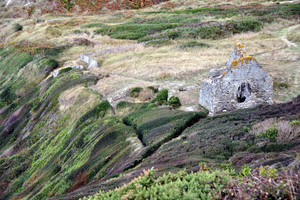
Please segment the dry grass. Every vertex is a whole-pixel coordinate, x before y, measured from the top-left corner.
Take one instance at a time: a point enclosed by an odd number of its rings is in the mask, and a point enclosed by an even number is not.
[[[256,135],[265,133],[266,130],[272,126],[276,126],[278,131],[277,134],[276,141],[279,143],[284,142],[288,142],[299,138],[300,136],[300,126],[296,125],[292,125],[291,126],[290,121],[284,120],[279,120],[274,118],[270,118],[270,119],[265,120],[255,125],[254,125],[250,131],[250,133]]]
[[[297,26],[299,27],[293,29],[288,32],[288,36],[287,39],[294,42],[298,42],[299,44],[300,40],[300,26]]]
[[[80,117],[81,117],[83,112],[90,109],[100,102],[100,95],[97,94],[93,92],[81,85],[79,85],[75,87],[70,89],[63,92],[58,99],[60,112],[64,113],[64,116],[68,116],[68,119],[71,119],[71,121],[75,121]]]
[[[171,0],[168,2],[162,3],[149,8],[145,8],[144,10],[151,11],[151,10],[164,9],[184,9],[188,7],[195,9],[196,8],[207,6],[220,6],[224,5],[233,6],[238,6],[247,5],[255,3],[260,3],[266,5],[274,4],[274,2],[273,1],[263,0],[252,0],[248,1],[234,0],[229,0],[231,1],[225,0],[206,0],[202,1],[192,0]]]
[[[96,85],[90,86],[90,90],[91,89],[96,92],[101,94],[104,98],[109,100],[111,102],[116,102],[122,99],[122,100],[126,100],[135,101],[131,98],[126,96],[130,88],[132,88],[144,86],[149,86],[157,84],[154,82],[150,82],[129,77],[114,75],[111,74],[110,76],[104,78],[99,80]],[[99,69],[93,69],[92,73],[97,74],[101,74]]]
[[[299,138],[300,136],[300,126],[292,126],[289,121],[283,120],[285,121],[280,121],[276,124],[278,124],[278,132],[277,139],[276,137],[277,142],[286,142],[294,140]]]
[[[144,89],[139,93],[139,97],[138,98],[142,101],[148,101],[152,99],[153,99],[154,95],[154,94],[153,90],[149,89]]]
[[[262,134],[267,130],[265,129],[267,129],[272,126],[276,123],[276,118],[271,118],[266,120],[265,120],[255,125],[251,128],[250,133],[255,135]]]

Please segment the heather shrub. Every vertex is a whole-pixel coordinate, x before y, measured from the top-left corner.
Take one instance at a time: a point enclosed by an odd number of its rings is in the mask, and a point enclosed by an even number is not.
[[[181,103],[178,97],[177,96],[173,96],[169,99],[168,104],[169,105],[173,107],[171,108],[175,108],[173,109],[180,107],[181,105]]]
[[[177,173],[169,173],[157,178],[155,178],[153,171],[148,170],[144,170],[143,174],[128,184],[120,188],[106,193],[101,191],[93,197],[88,198],[90,199],[95,199],[99,200],[104,199],[150,199],[217,199],[222,197],[222,191],[229,182],[231,178],[228,173],[228,171],[222,171],[214,170],[216,171],[205,170],[190,174],[184,170]],[[87,198],[83,199],[87,200]]]
[[[165,104],[167,103],[168,95],[168,89],[162,89],[162,90],[158,92],[157,96],[150,102],[154,103],[157,102],[159,106],[160,105]]]
[[[270,139],[271,141],[275,141],[275,139],[277,136],[278,131],[277,126],[274,125],[272,126],[267,129],[266,130],[264,134],[265,137]]]

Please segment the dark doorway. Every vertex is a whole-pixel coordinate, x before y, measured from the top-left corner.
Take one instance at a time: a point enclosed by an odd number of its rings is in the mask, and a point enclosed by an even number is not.
[[[251,88],[249,83],[242,83],[239,87],[237,93],[237,101],[240,103],[244,102],[246,99],[247,98],[251,95]]]

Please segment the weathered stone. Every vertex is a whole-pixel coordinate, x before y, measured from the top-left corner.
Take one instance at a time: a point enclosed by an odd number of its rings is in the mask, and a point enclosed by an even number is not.
[[[90,58],[86,55],[85,54],[81,54],[80,57],[81,60],[89,64],[88,69],[94,68],[99,66],[98,65],[97,61],[94,60]]]
[[[226,67],[219,69],[214,69],[210,70],[208,78],[202,80],[201,85],[199,103],[200,104],[208,109],[211,116],[224,110],[229,111],[237,109],[248,108],[254,107],[259,104],[272,104],[273,82],[272,78],[267,73],[257,61],[254,57],[247,55],[242,44],[239,43],[235,45],[234,50],[231,54]]]

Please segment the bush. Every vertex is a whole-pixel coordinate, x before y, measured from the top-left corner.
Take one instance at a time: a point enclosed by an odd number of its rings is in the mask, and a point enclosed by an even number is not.
[[[290,122],[290,125],[293,126],[300,126],[300,122],[297,120],[292,120],[294,121]]]
[[[222,192],[225,187],[229,182],[231,178],[230,177],[228,171],[221,171],[215,170],[210,172],[208,171],[201,171],[194,173],[189,174],[184,170],[180,171],[177,173],[171,173],[165,174],[159,178],[155,179],[153,171],[147,170],[149,171],[144,170],[143,174],[137,178],[127,185],[123,186],[122,188],[113,190],[106,193],[102,191],[89,199],[95,199],[99,200],[104,199],[124,199],[121,197],[126,197],[126,199],[220,199],[223,193]],[[88,200],[85,197],[84,200]]]
[[[88,28],[101,27],[106,24],[99,22],[95,22],[97,23],[91,23],[82,25],[81,28]]]
[[[173,96],[169,99],[168,104],[168,105],[173,106],[171,107],[175,109],[181,106],[181,103],[178,97],[177,96]]]
[[[132,89],[131,90],[129,94],[131,95],[129,96],[135,98],[139,96],[139,93],[144,89],[140,87],[136,87]]]
[[[23,30],[23,26],[18,23],[14,25],[14,28],[15,32],[22,31]]]
[[[254,18],[250,19],[249,19],[237,21],[226,21],[226,30],[234,34],[237,33],[245,32],[250,31],[259,31],[262,25],[260,21],[257,19],[252,19]]]
[[[277,126],[274,125],[272,126],[267,129],[266,130],[264,134],[265,137],[270,139],[270,141],[275,141],[275,140],[277,136],[278,131]]]
[[[142,38],[148,35],[163,31],[165,30],[174,28],[178,26],[178,24],[175,24],[163,23],[161,24],[123,24],[112,26],[105,27],[98,29],[94,31],[96,35],[97,34],[108,35],[114,38],[121,39],[129,39],[134,40]]]
[[[159,91],[156,97],[157,98],[155,98],[150,102],[153,103],[157,102],[159,104],[157,105],[162,105],[167,103],[168,95],[168,89],[161,89],[163,90]]]
[[[72,70],[72,67],[66,67],[68,68],[64,68],[59,71],[59,74],[63,74],[64,73]]]

